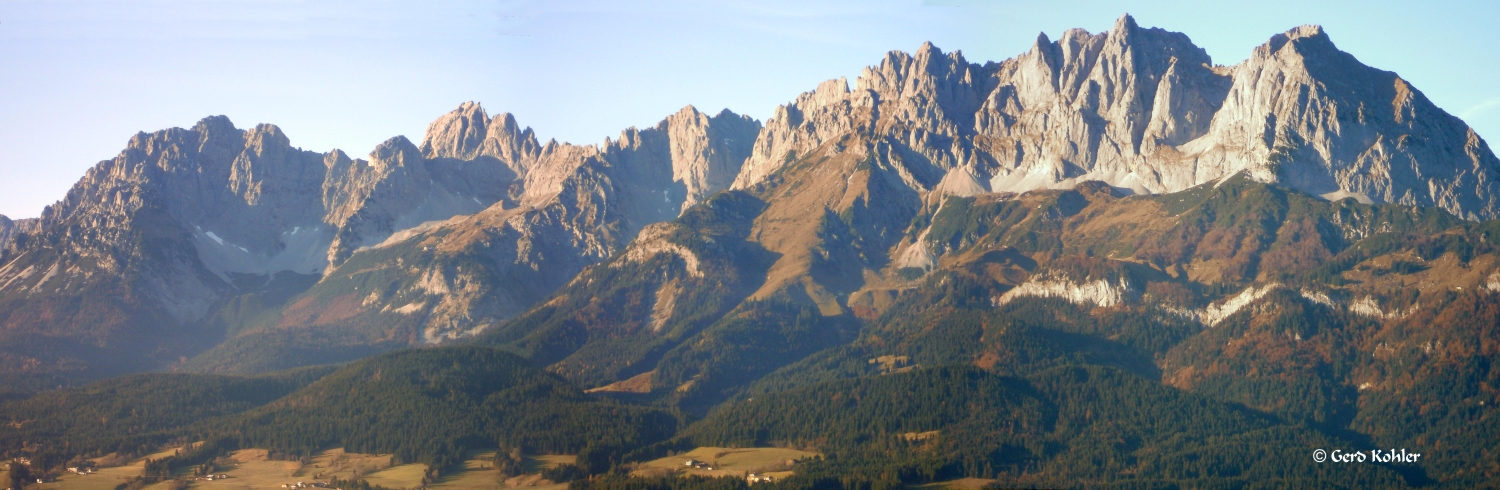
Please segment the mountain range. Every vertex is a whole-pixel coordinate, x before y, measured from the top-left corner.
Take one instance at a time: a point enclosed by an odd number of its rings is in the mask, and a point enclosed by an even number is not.
[[[587,146],[539,140],[512,117],[466,103],[430,124],[420,144],[393,137],[362,158],[297,149],[275,125],[239,129],[219,115],[185,128],[136,134],[117,158],[99,163],[37,219],[0,219],[0,379],[17,396],[143,370],[245,375],[350,361],[403,349],[461,344],[491,346],[592,394],[668,410],[701,424],[618,451],[658,451],[677,443],[816,444],[869,456],[869,434],[823,440],[792,419],[745,433],[771,410],[753,400],[908,390],[978,379],[968,393],[1009,393],[982,410],[1033,413],[1131,389],[1184,414],[1212,404],[1210,418],[1238,429],[1192,442],[1219,458],[1224,440],[1424,446],[1434,456],[1419,469],[1380,467],[1357,482],[1477,485],[1500,478],[1486,437],[1498,437],[1500,312],[1500,161],[1480,136],[1396,74],[1370,67],[1337,48],[1322,27],[1305,25],[1273,36],[1236,66],[1217,65],[1184,34],[1140,26],[1126,14],[1106,33],[1072,29],[1009,60],[979,64],[926,43],[912,53],[891,52],[852,82],[830,79],[779,108],[764,122],[727,111],[711,116],[689,106],[652,126]],[[989,414],[923,424],[890,423],[892,431],[955,431],[952,473],[973,476],[1010,472],[1017,484],[1112,482],[1104,473],[1075,472],[1093,431],[1036,418],[1036,433],[1010,426],[988,456],[967,453]],[[1139,433],[1108,449],[1116,470],[1166,478],[1239,477],[1273,469],[1244,467],[1223,474],[1160,462],[1171,442]],[[1319,433],[1277,440],[1286,423]],[[1141,422],[1140,414],[1099,413],[1109,420]]]

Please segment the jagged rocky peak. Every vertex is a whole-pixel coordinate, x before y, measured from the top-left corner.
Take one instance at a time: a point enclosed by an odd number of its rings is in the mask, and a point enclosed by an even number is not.
[[[191,131],[199,137],[198,151],[209,160],[218,161],[224,161],[231,158],[243,148],[244,131],[237,128],[227,116],[221,115],[205,117],[195,124]],[[156,133],[173,132],[178,131],[177,127]],[[143,132],[137,136],[142,137],[148,136]],[[135,146],[133,141],[131,146]]]
[[[339,176],[325,181],[324,202],[330,204],[325,220],[338,230],[327,252],[328,263],[335,265],[342,263],[359,247],[376,244],[396,231],[433,219],[443,219],[458,214],[468,214],[488,206],[483,201],[469,204],[457,199],[434,182],[434,176],[420,150],[404,136],[395,136],[381,143],[369,154],[369,161],[355,160],[348,163],[347,170],[329,172]]]
[[[19,245],[21,235],[35,233],[39,220],[35,218],[13,220],[4,215],[0,215],[0,262],[4,261]]]
[[[294,302],[312,310],[324,307],[327,299],[350,289],[350,270],[368,271],[371,255],[437,244],[438,253],[421,259],[379,265],[395,272],[374,280],[390,282],[373,290],[391,292],[364,298],[357,310],[396,324],[411,321],[420,324],[420,343],[465,337],[521,312],[586,267],[616,255],[644,226],[676,218],[693,200],[723,189],[738,171],[760,127],[758,121],[726,111],[711,116],[689,106],[650,127],[628,129],[598,145],[575,145],[550,141],[539,149],[524,174],[507,183],[477,187],[518,193],[475,214],[425,225],[413,218],[456,195],[474,204],[473,194],[444,179],[454,172],[469,182],[486,169],[504,168],[485,154],[466,161],[437,151],[444,141],[468,141],[471,149],[474,140],[442,136],[475,133],[481,121],[492,136],[498,127],[516,135],[514,119],[503,115],[488,119],[477,105],[466,105],[436,122],[421,148],[434,185],[424,201],[397,191],[422,186],[400,185],[395,172],[375,185],[339,187],[329,202],[355,202],[332,217],[338,229],[328,250],[330,267],[324,279]],[[367,164],[336,153],[326,158],[331,173],[349,173],[329,181],[357,183],[380,168],[414,167],[415,158],[403,140],[393,139],[372,153]],[[357,330],[367,322],[344,326]],[[371,285],[363,274],[359,284]]]
[[[874,123],[876,101],[874,92],[866,89],[851,91],[845,78],[824,81],[814,90],[800,95],[794,102],[777,107],[756,139],[750,156],[745,162],[731,187],[744,188],[757,184],[797,157],[806,154],[826,141],[830,141],[850,132],[867,132]]]
[[[1089,80],[1107,87],[1112,83],[1118,87],[1113,95],[1103,91],[1090,94],[1079,88],[1080,95],[1094,98],[1078,101],[1086,106],[1096,107],[1097,114],[1109,120],[1123,122],[1116,128],[1118,140],[1130,142],[1132,152],[1138,153],[1151,121],[1181,120],[1186,114],[1169,112],[1156,113],[1158,96],[1177,88],[1183,83],[1217,77],[1210,69],[1211,59],[1204,50],[1192,44],[1186,35],[1158,29],[1141,29],[1129,15],[1121,17],[1107,36]],[[1205,117],[1196,132],[1190,130],[1176,138],[1185,141],[1199,135],[1209,119]],[[1182,107],[1167,103],[1160,108],[1169,109]]]
[[[749,155],[762,125],[751,117],[736,114],[726,109],[713,116],[700,112],[694,106],[687,106],[653,126],[643,129],[633,127],[623,130],[617,139],[606,138],[593,153],[570,145],[547,145],[542,161],[553,161],[560,155],[568,155],[569,160],[583,166],[595,157],[609,163],[613,168],[611,175],[617,186],[636,189],[637,194],[654,194],[650,201],[639,201],[643,206],[634,206],[634,210],[652,209],[651,214],[670,213],[659,219],[653,218],[640,224],[669,219],[714,193],[728,188]],[[527,177],[528,195],[533,193],[533,182],[537,182],[536,191],[555,188],[554,179]],[[538,165],[538,171],[553,172],[571,167],[555,168],[551,165]],[[551,195],[544,191],[537,195]]]
[[[1329,37],[1320,25],[1302,25],[1282,33],[1273,35],[1265,44],[1256,48],[1254,55],[1264,57],[1273,55],[1285,46],[1287,42],[1303,39],[1307,39],[1320,45],[1322,49],[1337,51]]]
[[[472,158],[479,150],[488,135],[488,116],[480,104],[471,101],[462,103],[459,107],[429,124],[422,146],[422,153],[430,158],[458,158],[463,159]]]
[[[1093,177],[1140,192],[1161,192],[1156,174],[1134,175],[1133,170],[1162,145],[1170,146],[1195,139],[1205,133],[1229,85],[1228,77],[1219,73],[1208,54],[1183,34],[1140,26],[1126,14],[1108,32],[1093,34],[1081,29],[1068,30],[1055,43],[1042,34],[1028,54],[994,65],[994,85],[976,122],[976,134],[994,150],[986,152],[997,164],[987,169],[991,190],[1021,191],[1049,187],[1065,187]]]
[[[97,221],[97,217],[127,213],[141,205],[160,209],[180,223],[201,230],[207,230],[257,253],[269,253],[279,248],[276,238],[282,224],[316,222],[319,215],[316,190],[323,177],[320,154],[294,148],[278,127],[264,124],[249,130],[236,129],[226,116],[213,116],[202,119],[190,129],[174,128],[135,135],[116,158],[102,162],[89,170],[64,199],[50,207],[43,213],[43,230],[70,219]]]
[[[1199,155],[1199,164],[1244,166],[1261,181],[1277,182],[1333,199],[1351,197],[1367,202],[1385,202],[1438,207],[1469,220],[1500,218],[1500,161],[1466,124],[1435,106],[1415,88],[1394,73],[1366,66],[1350,54],[1340,51],[1320,26],[1302,26],[1274,36],[1232,71],[1234,83],[1207,137],[1185,148]],[[1219,143],[1221,150],[1208,147]]]
[[[325,171],[336,168],[348,166],[354,161],[343,151],[339,149],[334,149],[323,155],[323,162]]]
[[[657,128],[668,135],[673,181],[683,183],[686,193],[682,210],[704,200],[713,193],[729,188],[744,162],[750,155],[761,126],[759,122],[748,116],[736,114],[726,109],[713,116],[700,112],[690,104],[658,124]]]
[[[868,90],[881,105],[878,123],[885,126],[904,125],[943,135],[957,135],[971,130],[972,119],[980,101],[974,83],[982,77],[976,72],[981,68],[967,62],[959,51],[946,54],[928,41],[912,55],[898,51],[890,52],[877,67],[865,68],[856,82],[855,92]]]
[[[395,136],[379,144],[370,154],[371,164],[378,172],[391,172],[397,169],[420,169],[420,164],[423,160],[422,152],[409,140],[404,136]]]
[[[324,169],[316,165],[315,156],[293,148],[288,137],[275,125],[261,124],[245,133],[245,149],[232,160],[227,186],[230,192],[240,198],[246,206],[256,206],[268,199],[278,199],[283,194],[307,191],[310,184],[320,180]],[[299,207],[311,204],[311,196],[300,194]]]
[[[1067,188],[1092,179],[1129,193],[1170,193],[1244,172],[1262,182],[1277,183],[1332,199],[1353,197],[1365,202],[1388,202],[1437,207],[1472,220],[1500,217],[1500,166],[1488,146],[1461,121],[1442,111],[1396,74],[1369,67],[1337,48],[1322,27],[1305,25],[1272,37],[1239,66],[1219,66],[1184,34],[1140,26],[1127,14],[1105,33],[1071,29],[1054,40],[1042,33],[1029,51],[1006,61],[978,65],[926,43],[911,54],[895,51],[861,73],[851,91],[844,80],[831,80],[775,110],[733,186],[741,189],[764,181],[788,163],[850,133],[861,134],[873,153],[896,169],[908,188],[933,193],[960,168],[969,191],[1018,192],[1046,188]]]
[[[541,153],[541,146],[530,128],[521,128],[511,113],[502,113],[490,118],[480,104],[466,101],[453,111],[437,119],[429,125],[421,147],[421,153],[428,159],[446,158],[470,160],[482,157],[491,157],[497,159],[518,175],[523,175]]]

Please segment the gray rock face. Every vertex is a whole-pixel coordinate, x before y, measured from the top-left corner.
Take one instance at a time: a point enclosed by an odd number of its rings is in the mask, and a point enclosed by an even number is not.
[[[0,262],[3,262],[7,255],[23,244],[18,242],[24,241],[24,236],[35,232],[39,221],[35,219],[28,219],[12,220],[4,215],[0,215]]]
[[[376,321],[356,325],[313,313],[297,318],[298,308],[333,308],[313,300],[289,306],[271,328],[292,326],[358,330],[361,325],[414,325],[413,343],[431,342],[466,335],[523,311],[587,266],[612,256],[645,225],[666,220],[733,181],[760,129],[758,121],[726,112],[711,117],[688,107],[651,128],[626,130],[618,140],[590,146],[539,142],[508,113],[490,118],[478,104],[466,103],[432,123],[420,146],[400,136],[382,143],[365,159],[353,159],[337,149],[323,154],[296,149],[278,127],[265,124],[241,131],[223,117],[206,118],[193,127],[136,134],[118,157],[97,164],[59,201],[34,220],[0,219],[0,297],[12,298],[0,312],[4,328],[35,328],[74,338],[94,320],[79,317],[73,326],[34,325],[26,305],[49,301],[60,305],[98,293],[104,287],[120,289],[121,302],[108,305],[118,322],[96,327],[111,332],[100,338],[129,337],[139,323],[169,322],[190,330],[210,317],[223,302],[281,272],[327,276],[302,298],[333,291],[335,297],[383,281],[382,294],[358,297],[348,315]],[[394,263],[383,262],[394,251],[411,254]]]
[[[412,337],[416,343],[432,343],[468,336],[523,312],[587,267],[619,253],[646,225],[669,220],[708,195],[727,188],[739,171],[760,128],[758,121],[726,111],[711,117],[689,106],[649,129],[630,128],[598,145],[582,146],[551,141],[538,147],[530,130],[518,131],[510,114],[489,118],[477,104],[466,104],[432,124],[420,150],[430,161],[472,164],[483,161],[497,162],[517,174],[498,203],[479,213],[407,228],[378,243],[355,249],[345,262],[303,295],[309,310],[327,309],[321,298],[336,298],[359,287],[375,286],[375,292],[360,297],[358,313],[327,328],[360,331],[363,325],[411,324],[420,334]],[[372,162],[396,161],[400,152],[377,150]],[[303,315],[298,311],[287,311],[282,318]]]
[[[540,153],[540,146],[530,128],[521,129],[512,114],[504,113],[489,118],[479,103],[466,102],[457,109],[441,117],[429,125],[421,147],[422,154],[429,159],[448,158],[462,160],[474,160],[488,157],[496,159],[516,175],[523,175]]]
[[[1071,29],[1055,42],[1042,35],[1028,53],[999,63],[971,64],[955,51],[946,55],[927,43],[914,54],[892,52],[879,65],[865,69],[851,91],[844,79],[829,81],[775,111],[733,187],[746,188],[763,180],[791,161],[851,131],[876,139],[874,153],[898,166],[907,185],[923,193],[1021,192],[1041,188],[1066,188],[1093,179],[1138,193],[1172,193],[1244,171],[1261,182],[1274,182],[1327,197],[1439,207],[1467,219],[1500,218],[1500,161],[1465,123],[1440,110],[1397,75],[1368,67],[1335,47],[1319,26],[1305,26],[1275,36],[1237,67],[1217,66],[1183,34],[1139,27],[1127,14],[1106,34]]]
[[[499,189],[513,177],[496,162],[490,161],[471,165],[448,159],[427,160],[409,140],[398,136],[381,144],[371,153],[369,161],[336,159],[328,171],[337,178],[330,178],[324,188],[324,204],[329,210],[323,221],[338,230],[328,251],[328,263],[339,264],[359,247],[376,244],[397,231],[415,226],[427,221],[442,220],[457,215],[477,212],[499,200]],[[484,184],[488,181],[487,192],[476,192],[464,184]]]
[[[523,312],[586,268],[618,254],[648,225],[668,220],[725,188],[760,189],[769,205],[755,228],[756,241],[779,256],[757,298],[797,285],[828,315],[843,311],[842,296],[861,290],[864,272],[893,266],[929,269],[937,256],[910,218],[940,210],[943,196],[1071,187],[1095,179],[1134,193],[1174,192],[1242,173],[1324,196],[1437,207],[1469,219],[1500,218],[1500,163],[1481,138],[1394,74],[1370,68],[1337,49],[1320,27],[1305,26],[1274,36],[1237,67],[1218,66],[1183,34],[1140,27],[1127,15],[1104,34],[1071,29],[1055,41],[1042,35],[1028,52],[1010,60],[980,65],[926,43],[914,53],[893,52],[852,81],[831,79],[776,110],[766,124],[725,111],[711,116],[689,106],[649,128],[630,128],[596,146],[541,141],[510,114],[489,115],[476,103],[466,103],[431,123],[419,145],[399,136],[380,144],[366,159],[300,150],[274,125],[237,129],[224,117],[208,117],[193,127],[136,134],[118,157],[95,165],[64,198],[33,220],[0,220],[0,329],[37,328],[61,336],[129,336],[132,326],[163,322],[200,327],[233,298],[285,271],[322,279],[280,308],[234,330],[246,352],[271,352],[252,337],[279,338],[282,329],[305,328],[366,346],[412,345],[468,336]],[[79,316],[71,300],[120,297]],[[806,157],[822,166],[787,165]],[[40,325],[51,314],[73,319]]]
[[[725,110],[714,116],[708,116],[689,106],[658,124],[655,129],[666,133],[668,139],[673,181],[682,183],[686,192],[682,210],[702,201],[714,193],[729,188],[744,162],[749,158],[760,129],[760,123],[747,116],[741,116]]]
[[[513,173],[496,161],[463,162],[425,158],[413,144],[398,136],[372,151],[370,161],[352,160],[338,150],[323,155],[294,148],[278,127],[266,125],[239,131],[224,117],[209,117],[190,129],[174,129],[136,135],[122,154],[91,169],[64,199],[45,210],[36,228],[43,235],[65,232],[67,222],[91,231],[84,239],[74,235],[47,239],[82,255],[108,254],[131,229],[107,230],[135,224],[124,218],[144,206],[159,210],[170,216],[170,226],[149,232],[167,235],[182,233],[197,251],[203,266],[229,283],[229,274],[269,274],[281,271],[318,274],[330,263],[339,263],[357,247],[377,243],[394,232],[427,221],[476,212],[499,200]],[[119,273],[120,259],[100,262],[107,273]]]
[[[1463,122],[1441,110],[1398,75],[1361,65],[1354,57],[1338,50],[1320,27],[1304,26],[1273,37],[1230,73],[1235,81],[1206,136],[1181,147],[1197,167],[1244,167],[1265,181],[1278,181],[1309,192],[1335,198],[1349,196],[1369,201],[1438,207],[1467,219],[1493,219],[1500,215],[1496,177],[1500,162],[1482,139]]]
[[[321,280],[257,322],[229,326],[237,336],[186,366],[191,370],[250,371],[283,367],[285,359],[256,359],[293,329],[316,338],[337,338],[341,348],[356,345],[379,349],[438,342],[468,336],[524,312],[585,268],[619,253],[644,226],[674,218],[698,201],[731,185],[761,128],[756,120],[726,112],[710,117],[689,106],[649,129],[630,128],[598,145],[574,145],[552,141],[539,145],[531,129],[522,129],[509,113],[490,117],[478,104],[466,103],[432,123],[420,147],[399,136],[379,145],[367,160],[352,160],[337,150],[319,158],[321,201],[309,206],[321,212],[288,235],[308,242],[298,250],[318,250]]]

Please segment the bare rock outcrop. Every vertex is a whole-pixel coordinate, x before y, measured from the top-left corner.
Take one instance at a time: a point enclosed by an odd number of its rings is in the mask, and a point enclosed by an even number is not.
[[[1321,27],[1304,26],[1274,36],[1237,66],[1218,66],[1184,34],[1140,26],[1127,14],[1105,33],[1069,30],[1054,40],[1042,35],[1027,52],[1009,60],[979,64],[926,43],[912,53],[892,52],[852,80],[829,80],[776,110],[765,123],[726,111],[711,116],[689,106],[648,128],[630,128],[594,146],[542,141],[507,112],[491,116],[477,103],[467,102],[432,122],[418,145],[404,137],[390,138],[361,160],[336,150],[321,154],[296,148],[276,125],[239,129],[223,116],[205,118],[192,127],[136,134],[120,154],[91,168],[66,196],[33,220],[0,220],[0,326],[105,345],[147,324],[213,325],[241,337],[220,359],[269,350],[251,335],[275,341],[285,328],[317,331],[374,349],[441,341],[471,335],[525,311],[586,268],[617,255],[647,226],[676,218],[723,189],[742,189],[764,203],[748,240],[777,257],[751,298],[803,297],[828,316],[846,313],[847,299],[891,271],[919,272],[934,269],[964,237],[932,237],[947,197],[1074,187],[1101,180],[1112,195],[1173,193],[1240,175],[1332,198],[1436,207],[1467,219],[1500,218],[1500,161],[1478,135],[1396,74],[1371,68],[1336,47]],[[217,315],[224,307],[290,273],[299,289],[285,293],[289,303],[263,315]],[[144,345],[137,350],[168,355],[193,349]],[[1062,219],[1067,211],[1059,206],[1047,219]]]
[[[1499,182],[1500,162],[1477,134],[1460,120],[1434,106],[1425,96],[1396,74],[1368,67],[1337,48],[1319,26],[1303,26],[1274,37],[1231,71],[1234,83],[1207,135],[1180,148],[1194,166],[1230,170],[1247,169],[1264,181],[1272,181],[1331,198],[1354,197],[1364,202],[1389,202],[1439,208],[1470,220],[1500,218]]]
[[[711,117],[689,106],[649,129],[630,128],[598,145],[584,146],[551,141],[537,148],[532,144],[510,145],[505,142],[534,141],[530,129],[519,131],[508,113],[489,119],[477,104],[467,104],[431,125],[421,151],[430,158],[495,158],[520,172],[507,199],[482,212],[398,234],[369,249],[367,255],[407,254],[398,268],[418,269],[390,276],[398,279],[387,289],[398,292],[366,302],[364,311],[404,311],[419,318],[422,342],[436,342],[469,335],[522,312],[588,266],[618,254],[645,226],[671,219],[710,194],[727,188],[739,171],[760,128],[758,121],[726,111]],[[316,297],[323,288],[338,289],[344,269],[367,271],[371,263],[353,258],[355,266],[333,270],[325,281],[307,293]],[[479,266],[466,269],[460,263]]]
[[[289,281],[304,284],[324,275],[325,289],[346,287],[334,273],[363,250],[377,257],[392,244],[410,247],[444,236],[446,253],[423,248],[426,259],[404,264],[362,263],[363,270],[391,268],[389,291],[424,290],[420,299],[405,293],[360,299],[354,313],[408,318],[421,327],[413,343],[461,336],[518,313],[584,268],[617,253],[643,226],[676,217],[684,208],[729,185],[746,157],[760,127],[756,120],[726,112],[710,117],[689,107],[652,128],[626,130],[618,140],[599,145],[539,144],[532,130],[520,127],[510,113],[489,117],[478,104],[466,103],[432,123],[420,146],[398,135],[377,146],[366,159],[355,159],[338,150],[322,153],[301,150],[275,125],[239,129],[223,116],[207,117],[189,129],[176,128],[135,135],[118,157],[96,164],[63,198],[32,220],[0,219],[0,297],[13,299],[0,309],[0,323],[7,328],[110,343],[142,333],[146,324],[205,330],[203,339],[217,338],[224,327],[214,313],[232,298],[278,283],[283,272],[310,278]],[[196,341],[170,348],[155,343],[136,350],[168,356],[204,347]],[[357,328],[351,324],[281,315],[294,325]],[[76,309],[76,301],[94,301],[107,288],[115,299],[106,306]],[[463,264],[484,263],[482,271]]]
[[[332,154],[327,159],[331,177],[324,194],[328,225],[337,231],[324,277],[269,319],[241,327],[242,335],[203,355],[190,369],[238,371],[288,367],[282,364],[256,365],[241,362],[291,328],[337,336],[355,345],[391,345],[393,334],[401,338],[395,345],[437,343],[470,336],[526,311],[587,267],[619,254],[643,227],[674,218],[701,199],[728,187],[739,171],[760,128],[758,121],[726,111],[710,117],[689,106],[651,128],[627,128],[618,138],[587,146],[550,141],[538,146],[530,129],[520,129],[508,113],[490,118],[478,104],[467,103],[431,124],[420,148],[399,137],[380,145],[367,163]],[[474,176],[474,169],[502,169],[509,180],[484,187],[504,194],[491,196],[493,204],[477,212],[415,220],[425,203],[452,201],[434,194],[463,192],[441,182],[443,173]]]
[[[896,164],[908,186],[926,194],[961,168],[957,192],[1017,192],[1045,188],[1067,188],[1094,179],[1133,193],[1170,193],[1244,172],[1261,181],[1285,185],[1328,198],[1434,206],[1468,219],[1500,218],[1500,163],[1483,140],[1461,121],[1438,108],[1398,75],[1366,66],[1337,48],[1319,26],[1303,26],[1273,37],[1238,66],[1218,66],[1183,34],[1139,26],[1126,14],[1106,33],[1067,30],[1056,42],[1041,35],[1031,50],[1013,59],[980,65],[926,43],[913,54],[891,52],[880,64],[866,69],[850,90],[843,79],[829,81],[775,111],[733,187],[745,189],[767,179],[786,164],[851,131],[873,141],[873,153]]]
[[[682,183],[686,193],[682,206],[682,210],[702,201],[712,194],[730,187],[744,162],[748,159],[760,129],[760,123],[749,117],[732,113],[726,109],[712,117],[689,105],[657,125],[656,130],[666,132],[668,139],[673,181]]]
[[[39,223],[37,219],[25,219],[13,220],[0,214],[0,263],[6,258],[9,253],[20,247],[24,246],[25,237],[35,232]]]

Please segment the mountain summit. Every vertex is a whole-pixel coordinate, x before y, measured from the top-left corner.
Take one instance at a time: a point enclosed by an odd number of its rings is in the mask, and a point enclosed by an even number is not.
[[[229,350],[245,336],[284,342],[312,329],[365,331],[373,341],[336,334],[355,346],[375,342],[387,348],[457,336],[518,313],[588,265],[612,255],[644,225],[674,218],[681,210],[726,187],[747,155],[760,123],[727,111],[713,117],[687,107],[651,129],[630,129],[599,147],[539,142],[508,113],[489,117],[478,104],[466,103],[432,123],[420,147],[401,135],[382,142],[364,159],[352,159],[339,150],[321,154],[295,148],[277,126],[261,125],[243,131],[221,116],[205,118],[192,128],[136,134],[117,158],[100,163],[37,220],[0,221],[0,335],[12,339],[1,363],[33,385],[50,386],[122,370],[154,369],[230,340]],[[382,263],[392,251],[413,251],[415,262]],[[345,360],[371,351],[343,349]],[[94,364],[114,366],[96,373]]]
[[[979,64],[926,43],[912,53],[892,51],[854,80],[831,79],[776,110],[764,123],[726,111],[711,116],[688,106],[652,127],[628,130],[595,146],[541,141],[510,114],[491,115],[471,101],[432,122],[419,144],[397,135],[361,158],[301,150],[273,124],[240,129],[220,115],[191,127],[136,134],[115,159],[100,162],[37,220],[0,220],[0,337],[0,371],[54,386],[116,372],[169,367],[244,372],[356,358],[383,350],[453,341],[505,326],[501,339],[541,338],[512,321],[537,310],[559,289],[624,253],[637,263],[663,253],[716,259],[735,279],[701,284],[703,272],[660,278],[635,301],[655,304],[639,324],[673,332],[674,309],[691,287],[751,302],[787,300],[835,318],[887,303],[903,286],[898,276],[932,271],[971,236],[940,242],[935,221],[951,197],[1001,196],[1101,182],[1118,195],[1161,195],[1229,181],[1239,175],[1323,197],[1436,208],[1471,221],[1500,217],[1500,162],[1479,136],[1397,75],[1366,66],[1337,48],[1320,26],[1303,26],[1273,36],[1237,66],[1218,66],[1184,34],[1140,26],[1126,14],[1106,33],[1069,30],[1055,40],[1041,34],[1029,51],[1009,60]],[[732,301],[697,313],[711,317],[737,307]],[[721,255],[677,253],[703,245]],[[588,375],[608,378],[635,367]],[[690,230],[674,218],[710,227]]]
[[[137,134],[117,158],[100,163],[38,220],[0,220],[0,399],[139,370],[200,371],[130,376],[0,404],[0,449],[58,464],[77,456],[152,454],[164,441],[206,441],[150,465],[150,476],[207,467],[234,448],[297,455],[329,447],[426,464],[424,483],[466,466],[520,467],[520,452],[575,454],[578,465],[547,470],[583,489],[728,486],[733,480],[634,479],[619,472],[727,455],[712,448],[752,448],[811,457],[746,471],[775,471],[788,487],[873,488],[983,484],[995,487],[1140,486],[1227,487],[1500,488],[1500,253],[1495,156],[1477,135],[1395,74],[1365,67],[1312,25],[1275,35],[1238,66],[1217,66],[1183,34],[1141,27],[1127,15],[1104,34],[1072,29],[1008,61],[976,64],[926,43],[913,53],[892,52],[854,80],[830,80],[777,109],[768,121],[690,107],[592,146],[543,141],[511,117],[468,102],[433,122],[420,142],[394,136],[362,158],[296,149],[274,125],[242,129],[214,116],[191,128]],[[1387,451],[1425,455],[1393,464],[1324,464],[1315,448]],[[464,460],[499,445],[495,461]],[[358,360],[340,368],[280,369]]]
[[[1143,28],[1126,14],[1108,32],[1066,31],[1056,42],[1041,34],[1030,51],[1007,61],[979,65],[926,43],[913,54],[892,51],[879,65],[867,68],[850,89],[845,79],[831,80],[775,111],[735,185],[740,189],[757,183],[789,161],[844,133],[861,133],[873,142],[872,150],[904,165],[907,185],[924,193],[947,181],[955,193],[1011,192],[1068,187],[1094,179],[1133,193],[1170,193],[1245,172],[1260,182],[1281,184],[1327,198],[1437,207],[1470,220],[1500,218],[1500,161],[1470,127],[1443,111],[1398,75],[1366,66],[1337,48],[1320,26],[1302,26],[1272,37],[1237,66],[1218,66],[1184,34]]]

